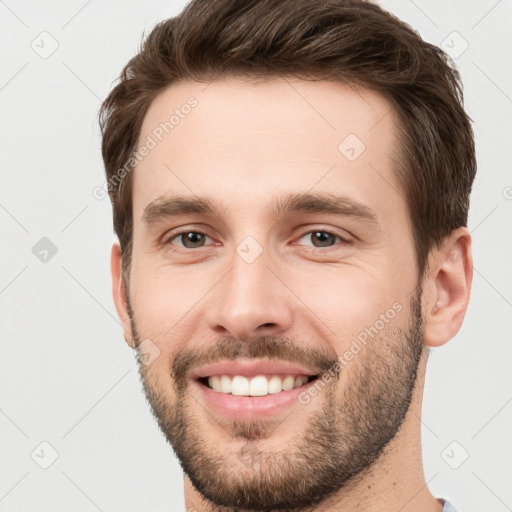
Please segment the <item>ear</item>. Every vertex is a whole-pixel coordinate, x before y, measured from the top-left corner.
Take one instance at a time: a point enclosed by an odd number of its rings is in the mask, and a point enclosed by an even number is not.
[[[461,327],[469,302],[473,273],[473,264],[471,248],[471,234],[467,228],[463,227],[452,232],[446,239],[440,249],[434,248],[431,252],[429,260],[430,271],[424,279],[423,288],[424,310],[424,340],[426,345],[432,347],[439,347],[454,337]]]
[[[119,243],[115,242],[112,247],[111,256],[112,289],[115,306],[122,325],[123,327],[125,340],[130,347],[134,349],[134,343],[130,320],[127,297],[124,281],[122,277],[122,251]]]

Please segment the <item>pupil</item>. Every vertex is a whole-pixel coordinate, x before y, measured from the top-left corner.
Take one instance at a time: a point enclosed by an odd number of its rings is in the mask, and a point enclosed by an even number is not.
[[[202,240],[201,241],[202,234],[200,233],[194,232],[184,233],[185,241],[187,242],[183,244],[187,247],[187,243],[191,243],[192,245],[196,244],[200,244]],[[194,239],[198,238],[198,240]]]
[[[318,238],[320,239],[321,246],[327,246],[331,244],[327,243],[330,241],[330,237],[331,239],[334,235],[331,234],[326,232],[315,232],[314,235]]]

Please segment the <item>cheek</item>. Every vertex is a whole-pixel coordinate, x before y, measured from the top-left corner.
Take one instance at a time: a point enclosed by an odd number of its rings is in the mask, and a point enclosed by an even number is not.
[[[293,283],[290,287],[300,300],[297,307],[309,309],[337,333],[338,339],[341,333],[355,335],[360,330],[372,324],[397,302],[403,305],[403,297],[410,291],[407,285],[390,272],[379,269],[358,267],[354,265],[341,265],[335,268],[331,267],[321,268],[314,272],[307,272],[290,274],[288,282]]]
[[[156,344],[162,355],[168,361],[173,359],[177,352],[187,346],[197,320],[197,313],[201,307],[201,299],[205,297],[211,287],[206,281],[193,277],[194,273],[188,270],[170,272],[169,268],[151,269],[144,266],[143,270],[132,274],[130,294],[138,334],[141,339],[147,338]]]
[[[208,284],[193,270],[185,268],[179,269],[173,269],[167,266],[153,267],[149,261],[147,265],[141,265],[138,271],[134,268],[131,281],[132,304],[134,309],[140,318],[153,321],[147,325],[161,325],[162,329],[169,328],[179,321],[208,290]]]

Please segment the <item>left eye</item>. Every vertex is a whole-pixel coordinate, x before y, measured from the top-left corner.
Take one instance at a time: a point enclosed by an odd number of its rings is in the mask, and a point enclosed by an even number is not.
[[[314,245],[314,247],[330,247],[336,244],[335,239],[339,239],[342,242],[346,242],[342,238],[328,231],[316,230],[304,234],[299,240],[302,240],[303,238],[310,237],[311,240],[316,240],[319,245]]]

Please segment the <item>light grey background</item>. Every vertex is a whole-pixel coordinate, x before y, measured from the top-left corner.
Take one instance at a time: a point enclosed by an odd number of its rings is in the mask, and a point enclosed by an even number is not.
[[[58,0],[44,2],[0,0],[0,42],[3,54],[0,75],[0,161],[1,165],[0,338],[0,510],[5,512],[80,511],[184,511],[182,471],[152,417],[141,390],[134,355],[124,342],[111,296],[109,253],[113,237],[110,202],[93,197],[93,189],[104,183],[96,112],[122,67],[135,52],[145,29],[146,34],[156,22],[181,11],[184,1]],[[511,61],[512,1],[385,0],[381,4],[412,25],[427,40],[452,51],[464,81],[467,111],[474,121],[479,165],[471,206],[469,226],[473,234],[475,271],[472,297],[463,328],[450,343],[431,352],[423,408],[423,450],[426,481],[436,496],[449,498],[463,512],[512,510],[512,439],[512,386],[510,377],[512,312],[511,231],[512,203],[511,143],[512,91]],[[46,236],[58,249],[54,256],[44,243]],[[47,470],[39,466],[51,463],[54,449],[59,456]]]

